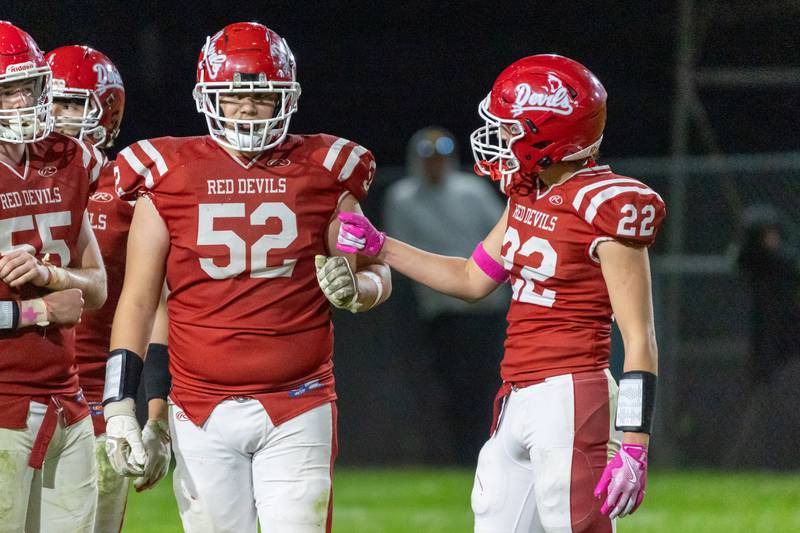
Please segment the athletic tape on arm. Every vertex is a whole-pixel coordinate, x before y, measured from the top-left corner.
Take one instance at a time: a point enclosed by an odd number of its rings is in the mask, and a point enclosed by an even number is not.
[[[504,283],[508,278],[508,273],[505,269],[502,264],[500,264],[486,252],[483,246],[483,242],[479,242],[474,251],[473,250],[472,258],[478,267],[490,278],[498,284]]]

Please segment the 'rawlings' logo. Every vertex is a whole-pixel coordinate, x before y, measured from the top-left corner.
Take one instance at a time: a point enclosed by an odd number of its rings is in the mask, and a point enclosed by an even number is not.
[[[48,177],[52,176],[57,173],[57,168],[53,166],[46,166],[44,167],[39,169],[38,172],[39,175],[44,177]]]
[[[561,80],[553,74],[548,74],[548,81],[549,86],[547,92],[534,92],[528,83],[522,83],[517,85],[515,89],[516,99],[511,109],[513,117],[517,117],[525,111],[537,110],[540,111],[550,111],[557,114],[566,115],[572,114],[573,110],[568,91]]]
[[[114,69],[110,68],[100,63],[93,65],[93,69],[97,76],[96,91],[101,94],[112,88],[123,89],[123,83],[120,74]]]
[[[15,73],[22,72],[34,69],[35,65],[32,61],[16,64],[8,66],[6,70],[6,74],[10,74]]]
[[[97,192],[90,196],[91,201],[102,202],[104,203],[113,201],[114,197],[113,195],[107,192]]]

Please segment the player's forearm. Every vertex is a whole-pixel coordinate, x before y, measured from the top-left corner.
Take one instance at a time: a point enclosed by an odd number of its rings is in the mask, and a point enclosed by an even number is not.
[[[123,289],[114,317],[110,342],[110,349],[126,349],[134,352],[141,357],[145,356],[146,350],[151,337],[153,323],[157,305],[157,297],[149,300],[146,296],[127,295]]]
[[[51,279],[47,287],[56,290],[62,290],[70,288],[77,288],[82,290],[85,304],[85,309],[92,310],[96,310],[103,306],[107,298],[107,288],[106,273],[103,266],[87,268],[69,268],[49,267],[51,274]]]
[[[658,375],[658,356],[655,335],[653,329],[641,327],[634,332],[627,332],[623,337],[623,341],[625,353],[624,372],[633,372],[638,371],[647,372]],[[623,432],[623,442],[627,444],[635,444],[649,447],[650,435],[646,433],[632,432]]]
[[[392,268],[402,273],[410,278],[439,292],[471,302],[485,297],[490,291],[486,291],[485,284],[476,283],[468,268],[468,259],[434,254],[417,248],[392,238],[387,238],[380,257]]]
[[[358,289],[358,312],[363,312],[373,308],[387,300],[391,294],[392,288],[391,271],[388,266],[380,264],[373,264],[360,267],[356,274]]]
[[[623,340],[625,356],[624,363],[624,371],[645,371],[658,375],[658,353],[655,334],[652,328],[642,328],[642,331],[623,335]]]

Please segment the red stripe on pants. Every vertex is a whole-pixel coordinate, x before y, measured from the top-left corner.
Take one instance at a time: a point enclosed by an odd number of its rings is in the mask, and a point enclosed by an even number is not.
[[[337,424],[338,414],[336,402],[331,402],[332,424],[332,441],[330,465],[330,477],[331,481],[330,490],[326,533],[331,533],[332,529],[333,505],[333,489],[334,463],[338,453],[338,447]]]
[[[573,533],[612,533],[612,520],[598,512],[602,503],[594,498],[593,491],[607,463],[610,417],[608,377],[603,370],[573,374],[574,406],[574,423],[575,433],[573,445],[572,470],[570,489],[570,514]]]

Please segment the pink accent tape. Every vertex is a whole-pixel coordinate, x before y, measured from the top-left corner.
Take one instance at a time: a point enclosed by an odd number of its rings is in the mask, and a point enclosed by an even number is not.
[[[480,269],[489,277],[498,284],[504,283],[508,278],[508,273],[501,264],[500,264],[485,251],[482,241],[481,243],[480,241],[473,252],[472,258]]]

